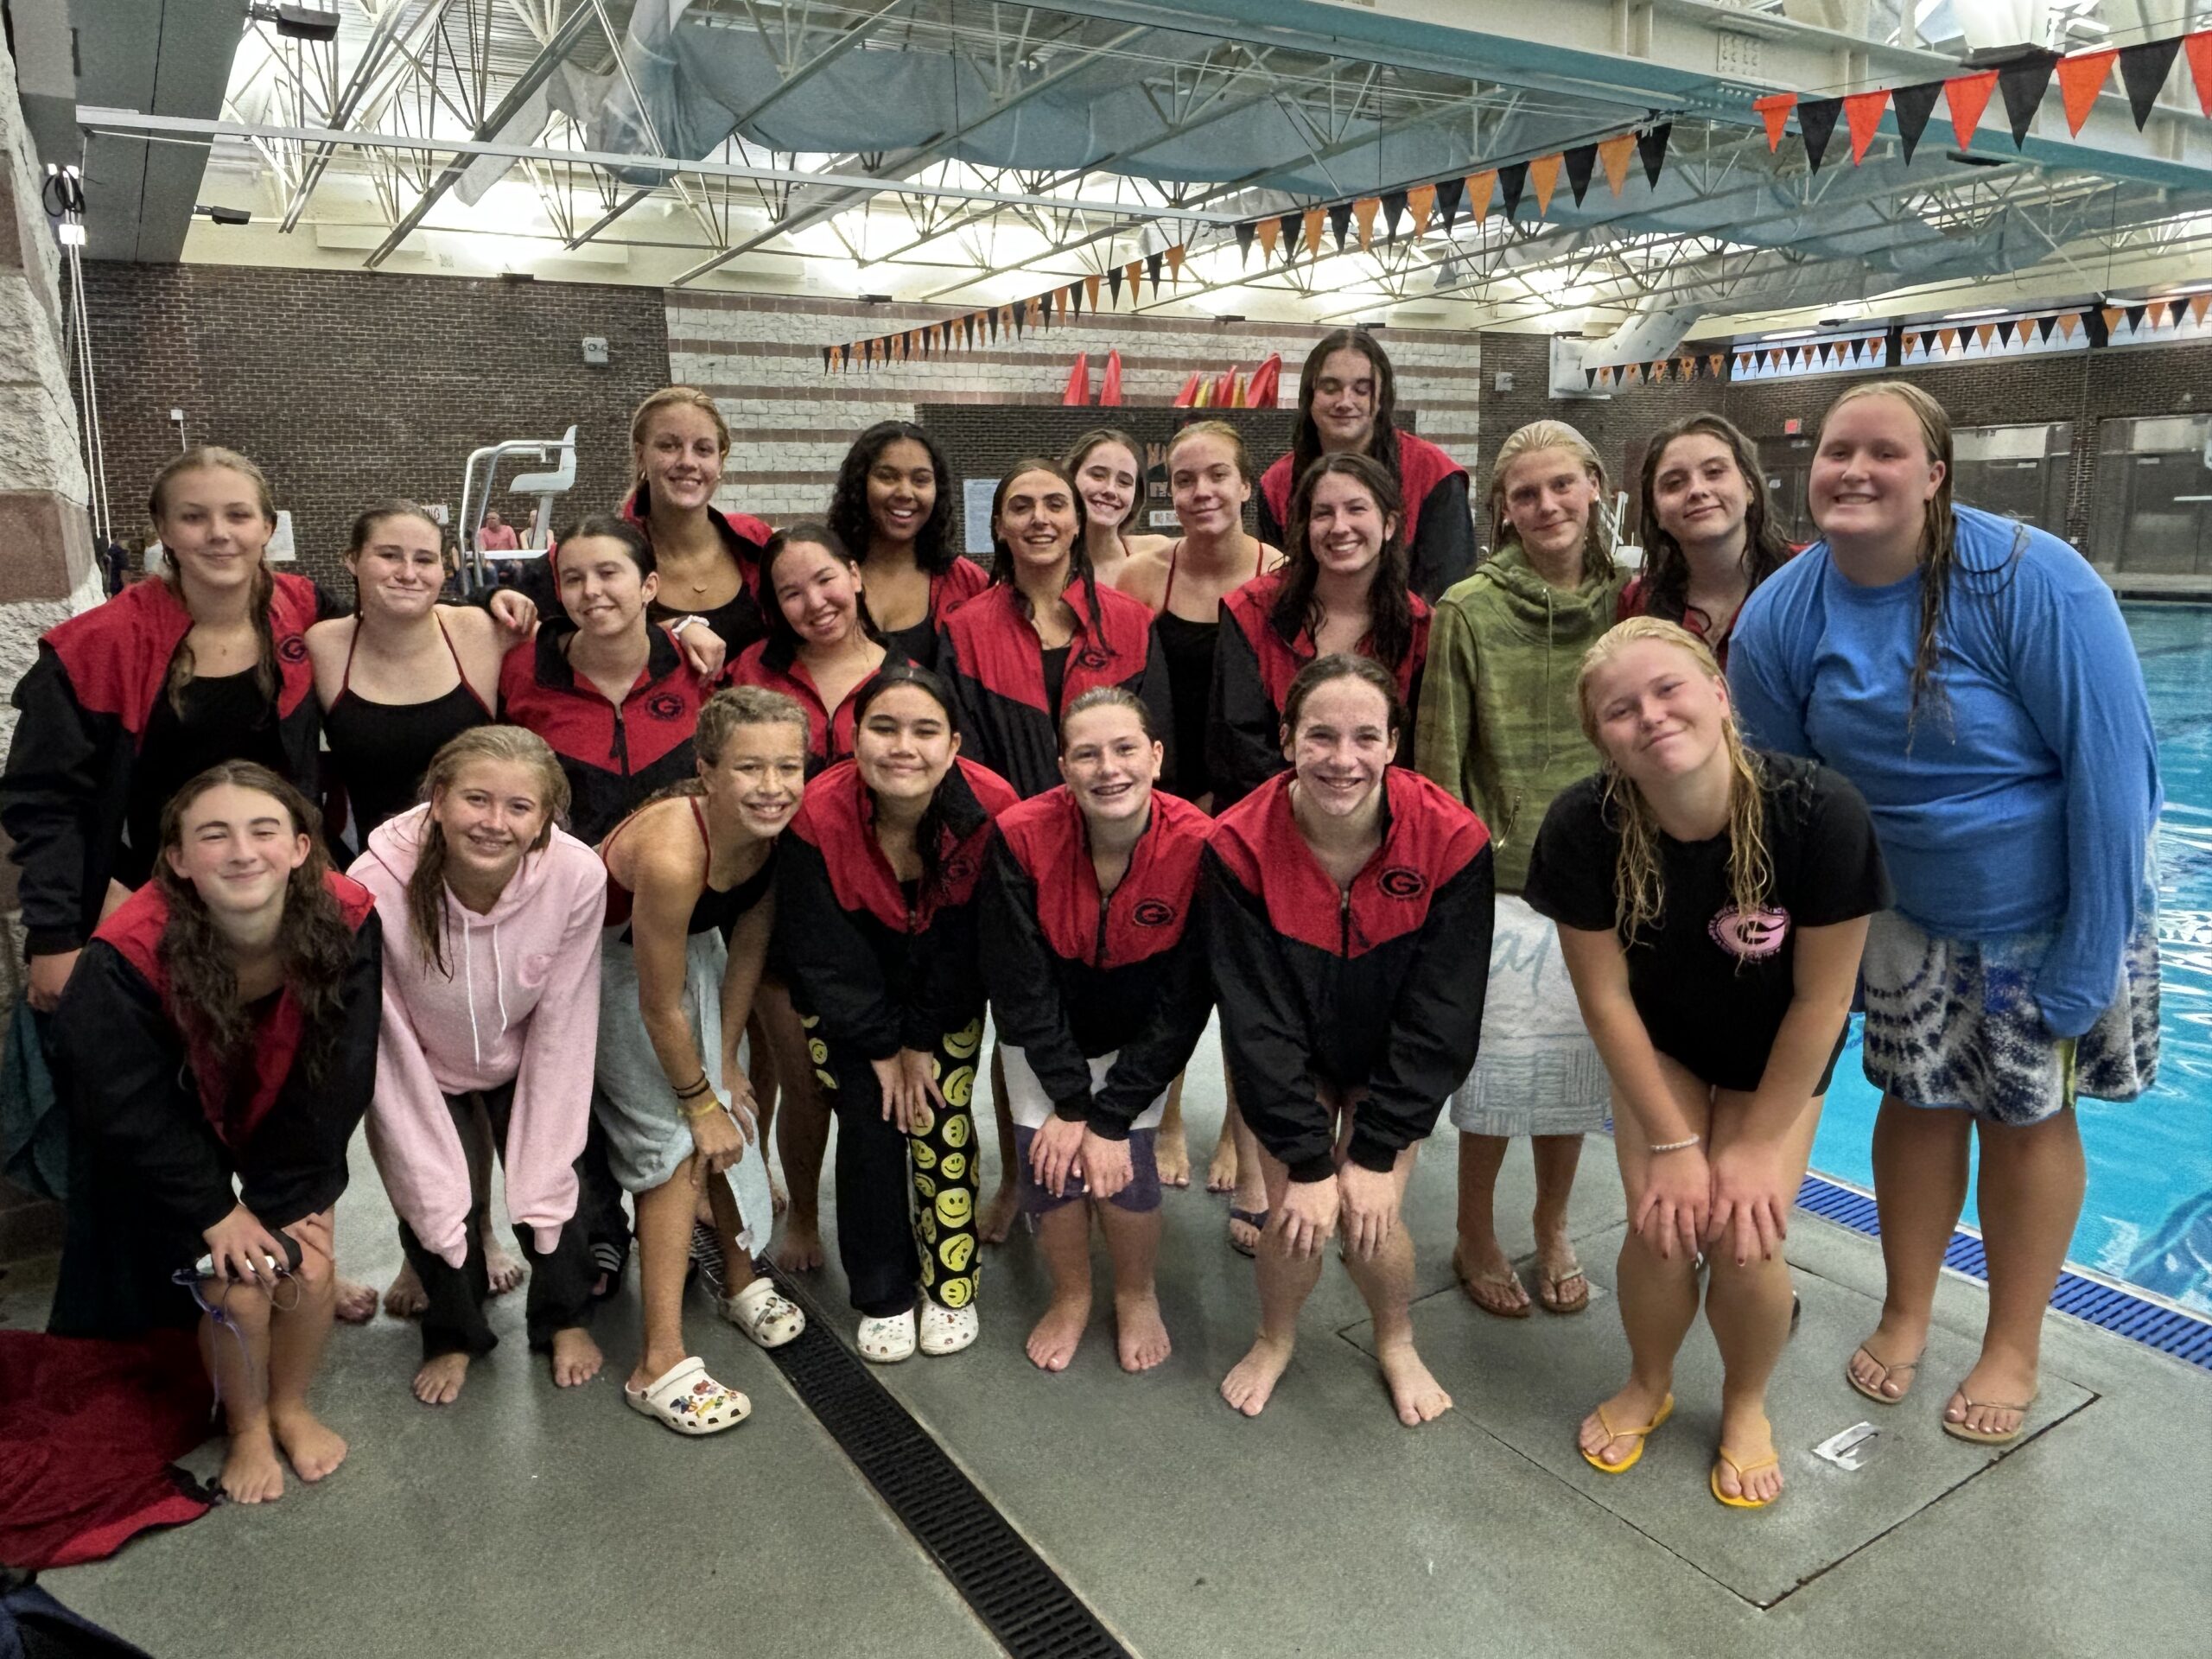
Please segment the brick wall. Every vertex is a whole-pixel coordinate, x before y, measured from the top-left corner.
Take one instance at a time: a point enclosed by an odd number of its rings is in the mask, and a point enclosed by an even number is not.
[[[397,494],[458,507],[465,461],[472,448],[505,438],[553,435],[578,424],[578,482],[556,510],[563,517],[613,505],[628,485],[628,420],[635,404],[669,378],[661,294],[656,289],[416,276],[362,272],[99,263],[86,266],[110,488],[118,535],[143,535],[144,493],[155,473],[178,448],[170,409],[182,407],[189,442],[224,443],[254,458],[268,474],[279,506],[290,510],[303,569],[332,581],[353,516],[376,499]],[[586,366],[579,343],[587,334],[608,339],[609,363]],[[499,494],[495,506],[535,505]]]

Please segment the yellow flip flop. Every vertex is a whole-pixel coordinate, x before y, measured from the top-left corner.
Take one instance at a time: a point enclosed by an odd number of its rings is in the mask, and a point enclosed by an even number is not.
[[[1739,1496],[1732,1497],[1724,1492],[1718,1482],[1719,1462],[1726,1462],[1737,1473],[1739,1485],[1747,1475],[1770,1466],[1779,1467],[1778,1454],[1753,1460],[1750,1465],[1739,1464],[1724,1446],[1716,1448],[1718,1460],[1709,1472],[1709,1487],[1714,1498],[1726,1507],[1757,1510],[1770,1506],[1776,1499],[1757,1500]]]
[[[1595,1411],[1602,1428],[1605,1430],[1608,1442],[1623,1438],[1633,1438],[1637,1443],[1630,1455],[1618,1464],[1609,1463],[1578,1445],[1578,1450],[1585,1461],[1601,1473],[1614,1475],[1624,1473],[1634,1467],[1643,1456],[1648,1437],[1670,1418],[1675,1406],[1675,1397],[1669,1392],[1651,1422],[1639,1428],[1615,1431],[1606,1418],[1602,1403]]]

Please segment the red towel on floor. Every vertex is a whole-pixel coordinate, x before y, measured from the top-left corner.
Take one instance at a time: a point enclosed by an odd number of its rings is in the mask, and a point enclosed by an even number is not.
[[[212,1397],[192,1332],[157,1332],[137,1342],[120,1343],[0,1331],[0,1565],[31,1571],[104,1559],[141,1530],[194,1521],[210,1508],[169,1465],[210,1436]]]

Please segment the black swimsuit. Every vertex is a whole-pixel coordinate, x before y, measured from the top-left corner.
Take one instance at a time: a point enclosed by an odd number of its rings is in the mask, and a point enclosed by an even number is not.
[[[225,677],[194,676],[173,700],[166,688],[155,702],[132,772],[125,818],[128,846],[119,850],[113,877],[124,886],[136,888],[150,876],[163,810],[175,791],[208,769],[225,761],[256,762],[283,777],[289,777],[275,702],[258,684],[257,669]]]
[[[1201,622],[1182,618],[1170,610],[1176,564],[1183,544],[1179,538],[1171,551],[1167,580],[1154,625],[1170,686],[1174,722],[1174,792],[1194,802],[1209,794],[1215,786],[1207,766],[1207,735],[1219,620]]]
[[[374,702],[350,690],[350,670],[360,632],[358,621],[349,649],[340,691],[324,716],[324,727],[333,759],[346,788],[358,846],[365,849],[369,833],[414,804],[423,774],[440,747],[461,733],[493,722],[496,716],[471,685],[442,620],[434,617],[460,676],[457,685],[436,698],[416,703],[390,704]]]
[[[728,941],[738,920],[768,895],[775,876],[775,857],[773,846],[759,870],[733,888],[721,891],[703,884],[687,924],[687,938],[718,929]],[[613,877],[610,868],[607,879],[606,922],[608,925],[626,925],[631,919],[634,894]],[[690,799],[694,819],[709,854],[709,866],[711,870],[712,845],[701,801],[695,797]],[[624,826],[618,826],[601,852],[603,860]],[[632,943],[631,927],[624,925],[623,942]]]

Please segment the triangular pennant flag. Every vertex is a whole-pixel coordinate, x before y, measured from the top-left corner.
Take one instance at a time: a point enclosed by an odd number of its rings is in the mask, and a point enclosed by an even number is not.
[[[1256,227],[1257,238],[1262,251],[1263,264],[1272,259],[1282,232],[1283,222],[1281,219],[1270,217],[1259,222]]]
[[[1505,215],[1510,222],[1517,217],[1517,210],[1525,191],[1529,165],[1525,162],[1517,162],[1497,168],[1497,179],[1501,202]]]
[[[2147,307],[2142,303],[2126,307],[2126,315],[2130,333],[2139,333],[2147,311]]]
[[[1942,348],[1947,353],[1950,351],[1957,345],[1959,338],[1959,331],[1955,328],[1947,327],[1938,331],[1938,339]]]
[[[1064,291],[1063,305],[1064,315],[1072,321],[1080,316],[1082,302],[1082,283],[1069,283]]]
[[[1959,149],[1967,149],[1999,82],[1999,71],[1993,70],[1953,78],[1943,82],[1944,97]]]
[[[1904,160],[1909,164],[1938,99],[1944,94],[1945,82],[1929,81],[1894,89],[1891,95],[1891,105],[1895,112]]]
[[[2108,307],[2101,309],[2097,315],[2101,321],[2106,336],[2109,338],[2110,334],[2117,330],[2125,315],[2120,308]],[[2086,320],[2088,314],[2084,314]]]
[[[1466,175],[1462,181],[1465,191],[1465,207],[1472,219],[1479,221],[1486,218],[1490,211],[1490,204],[1499,179],[1497,170],[1491,169]]]
[[[1831,98],[1801,100],[1796,111],[1810,170],[1818,172],[1842,108],[1842,99]]]
[[[1405,193],[1406,202],[1412,216],[1411,236],[1417,240],[1424,236],[1437,200],[1439,188],[1436,184],[1424,184],[1413,188]]]
[[[2147,308],[2146,316],[2151,327],[2155,329],[2163,326],[2166,322],[2169,308],[2165,302],[2152,302]]]
[[[1879,130],[1881,118],[1890,99],[1890,92],[1886,89],[1855,94],[1843,99],[1844,109],[1851,141],[1852,157],[1854,166],[1861,163],[1869,147]]]
[[[1584,372],[1586,378],[1586,387],[1593,386],[1597,377],[1597,370],[1586,368]]]
[[[1085,276],[1084,283],[1086,297],[1094,313],[1097,310],[1103,277],[1097,273],[1091,273]]]
[[[1576,147],[1565,152],[1565,166],[1573,200],[1578,207],[1582,205],[1595,169],[1598,147],[1593,143]]]
[[[1751,359],[1748,354],[1738,353],[1735,356],[1733,367],[1736,373],[1748,372],[1751,365]]]
[[[1999,73],[2000,89],[2016,149],[2024,148],[2024,137],[2049,88],[2057,60],[2056,54],[2043,50],[2000,69]]]
[[[1386,245],[1395,240],[1400,224],[1409,206],[1410,192],[1401,190],[1384,194],[1380,200],[1384,219]]]
[[[1281,215],[1277,221],[1278,239],[1283,250],[1283,257],[1287,264],[1295,260],[1302,238],[1303,215],[1294,213]]]
[[[1122,365],[1118,348],[1109,351],[1103,372],[1099,397],[1100,406],[1120,406],[1122,403]]]
[[[2059,314],[2057,320],[2057,328],[2063,339],[2070,340],[2080,322],[2080,315],[2073,313]]]
[[[1040,328],[1049,322],[1049,311],[1042,296],[1033,296],[1027,302],[1027,325],[1033,328]]]
[[[1157,290],[1166,257],[1164,252],[1156,251],[1146,256],[1145,265],[1155,300],[1158,296]]]
[[[2039,342],[2047,343],[2058,321],[2058,318],[2051,314],[2036,320],[2036,327]]]
[[[1166,250],[1166,260],[1171,276],[1171,283],[1179,287],[1179,278],[1186,256],[1186,246],[1179,244]]]
[[[1142,291],[1142,279],[1145,265],[1143,260],[1132,260],[1123,268],[1126,284],[1129,290],[1133,307],[1139,302]]]
[[[1236,225],[1236,236],[1240,252],[1240,263],[1248,266],[1249,254],[1258,227],[1255,223],[1248,221]]]
[[[1648,182],[1654,189],[1657,187],[1663,167],[1671,134],[1671,122],[1653,127],[1637,137],[1637,151],[1645,170]]]
[[[1628,167],[1636,149],[1636,137],[1632,132],[1621,134],[1596,145],[1597,154],[1605,171],[1611,194],[1616,198],[1621,195],[1626,181]]]
[[[1010,331],[1019,337],[1022,329],[1022,319],[1020,310],[1011,303],[1001,308],[1001,322],[1002,331]]]
[[[1719,378],[1724,372],[1725,361],[1725,353],[1714,353],[1707,358],[1707,364],[1709,373],[1713,378]]]
[[[2203,114],[2212,118],[2212,30],[2202,30],[2184,36],[2182,44],[2189,63],[2194,86]]]
[[[1535,190],[1538,219],[1548,217],[1549,206],[1562,167],[1563,156],[1559,153],[1532,161],[1529,167],[1529,179]]]
[[[2143,129],[2171,70],[2183,42],[2179,37],[2143,42],[2119,49],[2120,76],[2128,98],[2136,126]]]
[[[1062,402],[1064,406],[1087,406],[1090,399],[1088,352],[1077,352],[1075,356],[1064,388]]]
[[[2015,321],[2010,318],[1999,321],[1995,327],[1995,331],[2001,346],[2010,346],[2016,327]]]
[[[1304,242],[1310,260],[1317,262],[1321,254],[1321,237],[1323,224],[1325,215],[1323,207],[1314,207],[1306,210],[1302,217],[1302,229]]]
[[[838,366],[839,354],[839,348],[834,347],[823,347],[825,372],[832,372]]]
[[[1351,222],[1352,210],[1351,204],[1338,204],[1327,209],[1327,218],[1330,229],[1334,238],[1338,253],[1342,254]]]
[[[2212,309],[2212,293],[2201,293],[2190,298],[2188,308],[2191,321],[2199,325],[2203,323],[2208,309]]]
[[[2079,315],[2079,322],[2089,346],[2094,349],[2108,345],[2112,325],[2104,314],[2095,310],[2086,310]],[[2110,314],[2113,321],[2118,320],[2119,313],[2115,311]]]
[[[1466,179],[1456,176],[1438,181],[1434,187],[1435,197],[1444,230],[1449,233],[1460,210],[1466,187]]]
[[[1352,205],[1351,213],[1358,229],[1358,246],[1363,254],[1371,249],[1375,220],[1381,206],[1379,198],[1368,197],[1357,200]]]
[[[1851,359],[1853,363],[1862,361],[1867,341],[1862,337],[1853,340],[1850,344]]]
[[[2088,118],[2119,54],[2116,48],[2106,48],[2061,58],[2055,66],[2070,135],[2078,134]]]
[[[1988,349],[1996,332],[1993,324],[1984,322],[1974,332],[1974,337],[1977,341],[1985,350]]]
[[[1789,115],[1797,104],[1797,95],[1789,92],[1767,95],[1753,100],[1752,107],[1761,116],[1770,143],[1770,153],[1777,150],[1785,131]]]
[[[1112,303],[1117,305],[1125,277],[1123,268],[1117,266],[1109,269],[1104,275]]]

